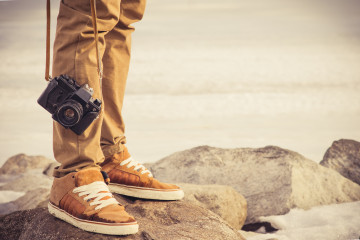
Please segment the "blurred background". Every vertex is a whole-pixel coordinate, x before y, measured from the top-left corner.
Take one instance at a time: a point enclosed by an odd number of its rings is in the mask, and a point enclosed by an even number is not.
[[[296,151],[317,162],[321,160],[324,153],[334,140],[347,138],[360,141],[360,1],[355,0],[178,0],[154,0],[148,2],[144,20],[135,25],[136,30],[133,35],[132,58],[123,112],[127,126],[126,132],[129,148],[135,158],[141,162],[152,162],[176,151],[201,145],[229,148],[240,147],[262,147],[268,145],[275,145]],[[0,1],[0,95],[1,103],[0,126],[0,166],[11,156],[18,153],[52,156],[52,121],[50,115],[35,102],[47,85],[44,79],[45,57],[45,26],[46,22],[45,1],[35,0],[30,1],[22,0]],[[59,0],[52,0],[52,41],[54,37]]]

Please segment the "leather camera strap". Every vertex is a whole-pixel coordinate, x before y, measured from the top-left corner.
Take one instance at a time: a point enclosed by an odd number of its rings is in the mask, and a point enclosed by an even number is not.
[[[96,4],[95,0],[90,0],[91,11],[93,28],[94,30],[94,39],[96,48],[97,66],[98,73],[100,81],[100,87],[102,84],[101,85],[102,78],[102,70],[101,61],[98,43],[98,38],[97,19],[96,8]],[[51,13],[50,4],[50,0],[47,0],[46,8],[47,10],[47,15],[46,36],[46,59],[45,74],[45,78],[47,81],[51,80],[51,77],[49,73],[50,65],[50,11]]]
[[[51,77],[50,77],[49,73],[50,59],[50,0],[47,0],[46,6],[47,12],[47,16],[46,33],[46,58],[45,75],[45,80],[48,81],[49,81]]]
[[[103,72],[102,71],[101,60],[98,43],[98,32],[97,23],[96,4],[96,0],[90,0],[91,10],[92,17],[92,21],[94,33],[94,37],[96,49],[97,64],[97,68],[100,81],[100,89],[102,86],[101,82],[102,80],[102,76]]]

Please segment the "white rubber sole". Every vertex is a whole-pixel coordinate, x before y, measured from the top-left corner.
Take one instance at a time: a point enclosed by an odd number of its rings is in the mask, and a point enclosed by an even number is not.
[[[80,219],[75,217],[63,210],[55,206],[49,202],[48,207],[49,212],[54,216],[79,228],[86,231],[104,234],[113,235],[128,235],[137,233],[139,227],[137,222],[129,223],[108,223],[98,222]]]
[[[179,200],[183,198],[184,196],[184,192],[180,189],[158,189],[150,188],[138,187],[119,184],[111,183],[110,182],[109,187],[110,191],[119,194],[134,197],[146,199],[161,200]]]

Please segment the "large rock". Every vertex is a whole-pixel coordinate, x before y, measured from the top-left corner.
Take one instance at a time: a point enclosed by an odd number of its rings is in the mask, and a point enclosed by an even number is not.
[[[48,199],[50,194],[50,190],[46,188],[38,188],[28,191],[27,191],[25,195],[19,198],[14,201],[9,202],[0,204],[0,215],[4,215],[15,211],[32,209],[37,207],[40,203]]]
[[[210,211],[187,202],[183,201],[150,201],[134,200],[117,196],[116,197],[119,201],[124,204],[128,212],[134,215],[140,226],[139,233],[134,235],[122,237],[104,235],[85,232],[50,215],[46,208],[39,208],[31,210],[13,213],[0,218],[0,235],[3,240],[17,239],[21,240],[34,239],[95,239],[99,240],[122,239],[161,240],[176,239],[176,240],[189,239],[207,240],[210,239],[227,240],[245,239],[238,232],[233,229],[223,220],[215,214]]]
[[[241,229],[246,219],[247,213],[247,203],[244,197],[233,188],[233,187],[221,185],[200,185],[180,183],[179,184],[185,193],[184,200],[192,203],[196,205],[201,206],[215,213],[221,217],[229,223],[233,228],[237,229]]]
[[[0,204],[0,214],[7,214],[14,211],[23,210],[34,208],[41,202],[48,198],[52,182],[52,178],[42,174],[43,169],[31,169],[24,173],[15,175],[0,175],[4,177],[6,176],[10,177],[6,179],[2,178],[2,184],[0,187],[0,194],[2,194],[2,191],[10,191],[21,192],[25,193],[25,195],[13,201]]]
[[[227,186],[208,186],[185,184],[183,185],[186,195],[185,199],[199,206],[201,206],[210,210],[217,214],[229,223],[233,227],[236,229],[240,229],[244,223],[246,216],[247,207],[245,198],[231,187]],[[47,172],[52,170],[57,163],[50,163],[42,173],[42,169],[33,170],[23,174],[16,175],[17,177],[10,180],[0,187],[0,192],[8,190],[27,193],[24,196],[16,200],[6,203],[0,204],[0,214],[6,214],[20,210],[25,210],[37,207],[38,206],[47,206],[44,202],[49,195],[50,189],[52,182],[52,174]]]
[[[42,169],[47,166],[52,162],[55,162],[43,156],[28,156],[24,154],[18,154],[8,159],[0,169],[0,174],[18,174],[23,173],[30,169],[35,169],[40,168]]]
[[[333,169],[338,172],[343,176],[359,184],[360,184],[360,142],[352,140],[341,139],[333,142],[332,146],[327,150],[320,164],[326,167]]]
[[[49,177],[42,174],[40,169],[40,171],[22,174],[17,176],[17,178],[12,179],[12,180],[5,183],[3,184],[5,185],[0,186],[0,191],[6,190],[10,190],[14,191],[23,192],[29,191],[38,188],[46,188],[50,189],[52,182],[52,178]]]
[[[248,215],[246,223],[257,222],[260,216],[276,215],[285,214],[292,208],[296,207],[306,209],[319,205],[360,200],[360,186],[345,178],[335,171],[324,167],[310,160],[295,152],[272,146],[261,148],[251,148],[223,149],[206,146],[202,146],[173,154],[155,163],[146,165],[158,179],[169,182],[180,182],[200,184],[216,184],[229,185],[233,187],[246,198],[248,205]]]
[[[52,177],[53,177],[53,174],[54,168],[60,165],[58,162],[54,162],[50,163],[47,167],[45,167],[42,173],[47,176]]]

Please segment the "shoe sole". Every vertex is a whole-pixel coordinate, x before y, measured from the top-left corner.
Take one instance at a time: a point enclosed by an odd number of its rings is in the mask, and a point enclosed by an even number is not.
[[[124,185],[120,184],[110,183],[109,186],[110,191],[119,194],[134,197],[146,199],[161,200],[179,200],[183,198],[184,196],[184,192],[180,189],[159,189],[149,188],[139,187]]]
[[[108,223],[98,222],[80,219],[75,217],[63,210],[55,206],[49,202],[48,207],[49,212],[54,216],[74,226],[86,231],[104,234],[113,235],[128,235],[137,233],[139,227],[137,222],[127,223]]]

